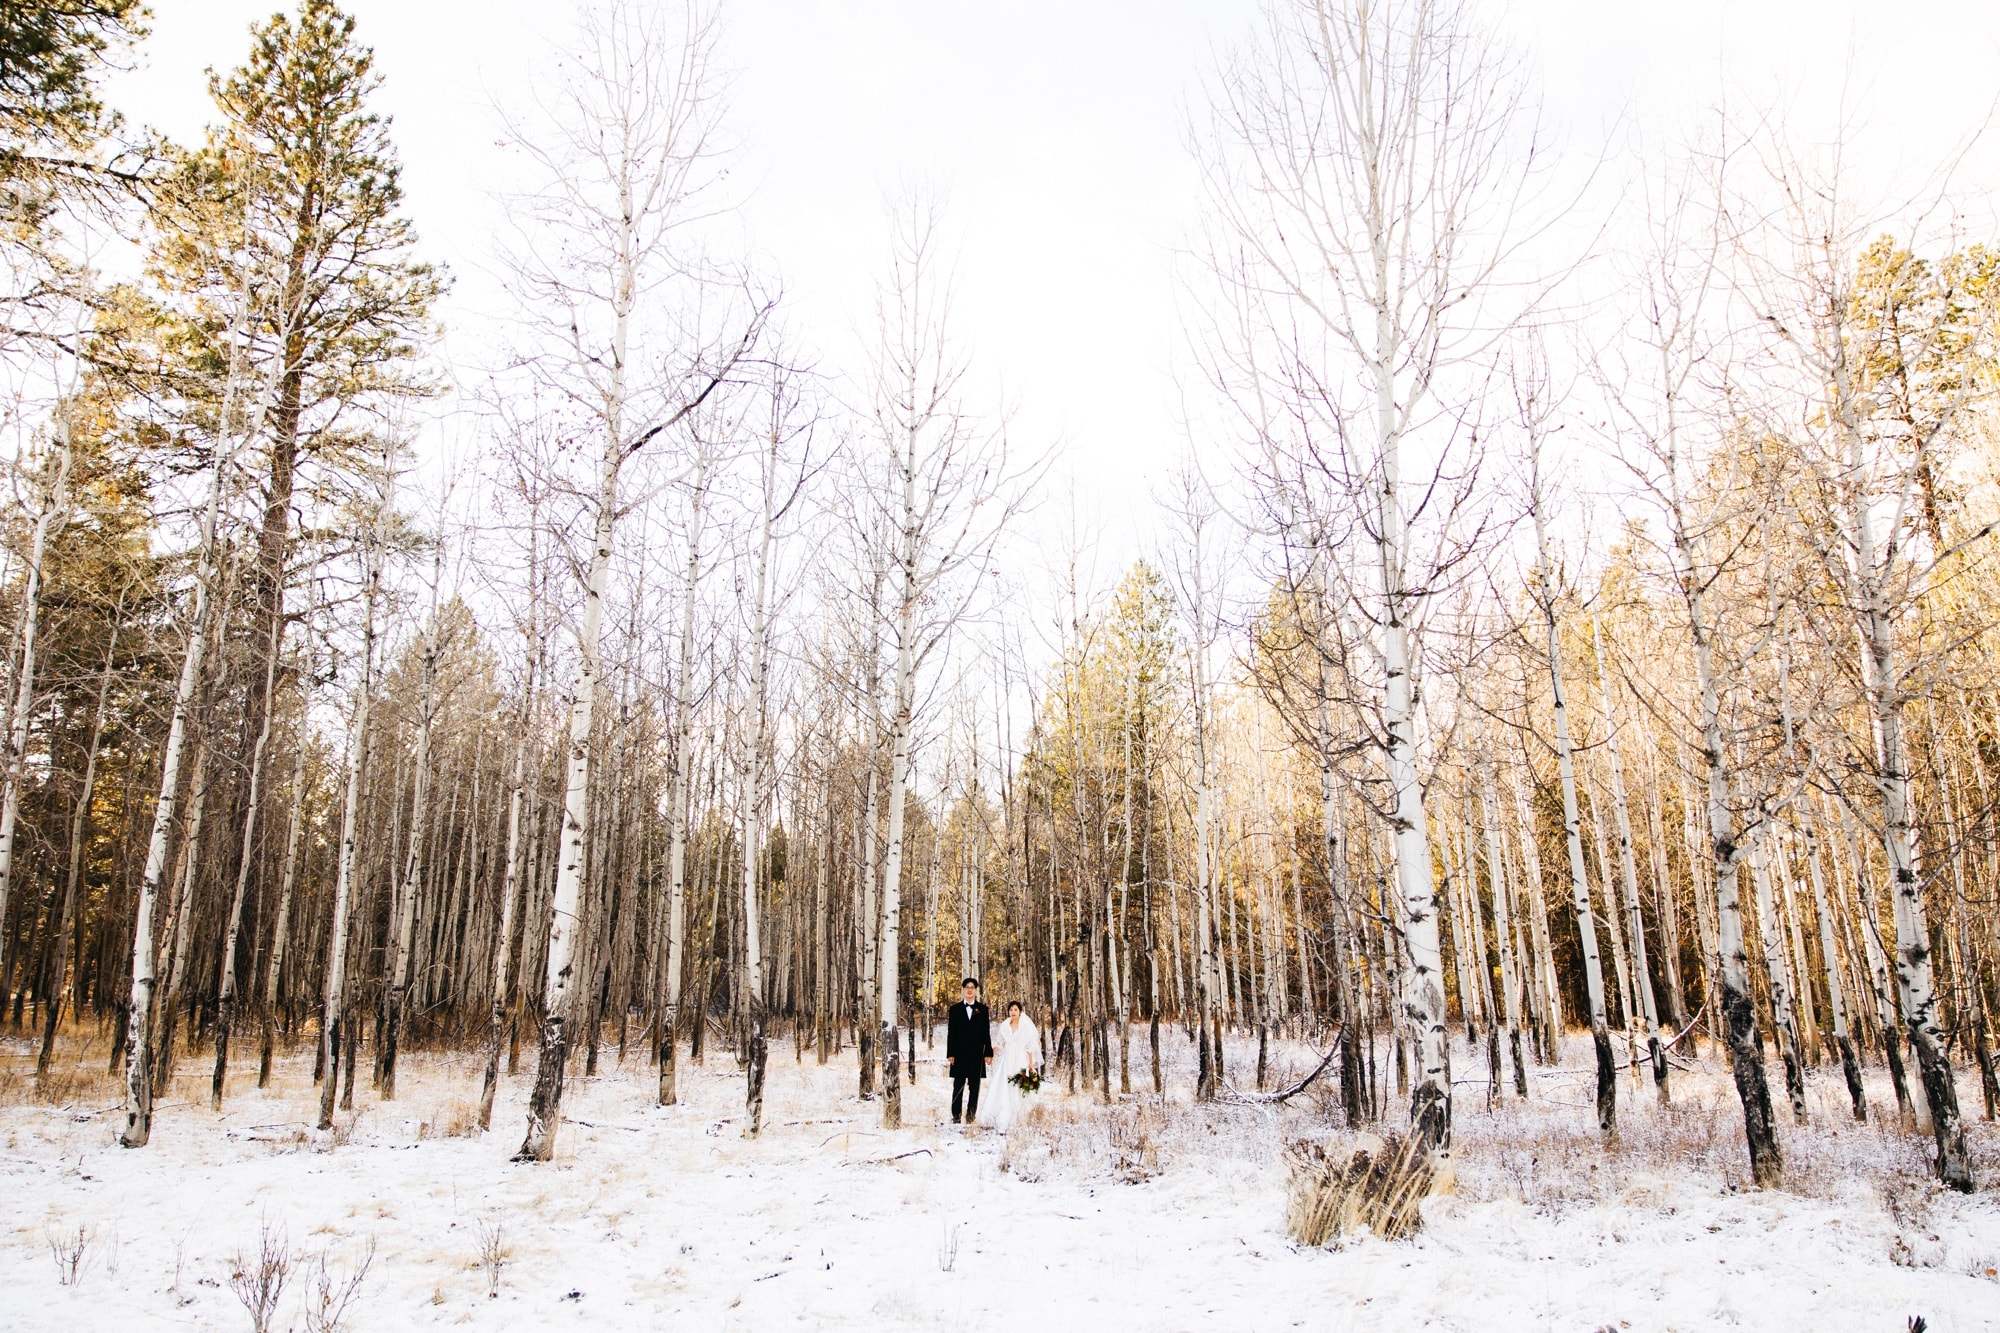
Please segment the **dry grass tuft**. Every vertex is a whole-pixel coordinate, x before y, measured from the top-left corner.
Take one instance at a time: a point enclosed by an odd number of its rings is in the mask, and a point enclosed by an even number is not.
[[[1410,1137],[1363,1135],[1345,1149],[1313,1141],[1299,1141],[1285,1151],[1290,1173],[1287,1194],[1286,1226],[1288,1234],[1306,1246],[1321,1246],[1336,1238],[1364,1232],[1389,1240],[1407,1238],[1422,1227],[1420,1205],[1439,1182],[1435,1158]]]
[[[477,1104],[464,1098],[447,1098],[433,1109],[432,1114],[420,1123],[418,1136],[420,1140],[436,1140],[479,1136],[481,1132],[477,1123]]]
[[[106,1072],[100,1062],[74,1063],[57,1060],[44,1077],[35,1076],[33,1060],[32,1055],[18,1063],[0,1069],[0,1106],[38,1105],[62,1108],[116,1104],[122,1095],[122,1084],[118,1078]]]
[[[1126,1183],[1139,1183],[1160,1174],[1162,1111],[1156,1105],[1141,1103],[1103,1107],[1079,1098],[1035,1102],[1006,1139],[1000,1166],[1020,1179],[1033,1182],[1053,1177],[1108,1177]]]

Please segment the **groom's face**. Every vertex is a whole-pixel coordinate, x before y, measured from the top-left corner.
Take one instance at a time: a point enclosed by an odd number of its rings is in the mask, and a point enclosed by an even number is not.
[[[978,989],[976,985],[968,983],[962,989],[963,1002],[968,1006],[976,1004],[978,995]]]

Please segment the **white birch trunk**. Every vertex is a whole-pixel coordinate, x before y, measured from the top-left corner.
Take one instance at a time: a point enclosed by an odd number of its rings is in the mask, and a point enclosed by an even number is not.
[[[276,1017],[290,933],[306,809],[306,730],[314,671],[311,628],[312,609],[309,604],[306,620],[306,653],[301,675],[301,701],[299,731],[294,748],[294,759],[290,789],[292,793],[278,903],[266,973],[260,1025],[261,1029],[258,1087],[268,1086],[274,1053]]]
[[[1909,1045],[1915,1061],[1936,1147],[1935,1165],[1940,1179],[1953,1189],[1972,1193],[1976,1185],[1936,996],[1928,923],[1917,868],[1912,779],[1903,724],[1902,695],[1893,622],[1882,605],[1883,596],[1868,577],[1863,625],[1863,678],[1871,710],[1875,739],[1896,940],[1894,971]],[[1875,559],[1866,506],[1856,506],[1858,565],[1873,574]]]
[[[600,479],[583,615],[579,633],[579,662],[570,700],[565,757],[565,792],[556,881],[550,907],[538,1071],[527,1117],[527,1131],[515,1160],[548,1162],[554,1155],[574,1007],[581,992],[577,952],[582,926],[583,892],[590,827],[590,782],[592,762],[594,713],[601,670],[602,615],[615,534],[618,474],[624,446],[616,412],[606,422],[606,443]],[[623,336],[616,341],[622,362]]]
[[[674,685],[673,769],[668,804],[669,834],[668,878],[669,882],[667,961],[659,1052],[659,1085],[657,1103],[664,1106],[677,1104],[677,1049],[685,963],[688,817],[692,769],[692,678],[697,597],[702,570],[704,523],[710,459],[706,448],[699,451],[691,481],[687,563]]]
[[[523,714],[515,744],[507,807],[507,827],[501,890],[501,917],[494,946],[487,1057],[477,1120],[482,1131],[490,1128],[499,1075],[499,1062],[507,1018],[513,968],[512,945],[517,915],[517,900],[521,895],[521,824],[525,796],[528,743],[527,726],[533,687],[532,676],[524,689]]]
[[[1761,834],[1751,840],[1749,859],[1773,1012],[1775,1034],[1785,1072],[1787,1090],[1797,1123],[1807,1123],[1802,1057],[1792,969],[1786,955],[1784,935],[1771,886],[1771,878]]]
[[[218,1008],[214,1044],[215,1059],[211,1087],[211,1110],[221,1110],[232,1028],[237,1006],[237,974],[236,959],[261,806],[265,754],[270,739],[273,709],[270,702],[275,686],[277,663],[282,644],[284,618],[273,618],[273,638],[267,654],[263,694],[266,701],[258,734],[254,742],[248,776],[248,794],[237,873],[227,922],[218,987]]]
[[[743,833],[742,901],[749,1036],[745,1137],[756,1137],[760,1132],[767,1055],[763,955],[758,893],[767,787],[769,612],[769,574],[774,536],[779,438],[774,428],[764,465],[761,524],[756,552],[753,582],[749,693],[750,733],[747,743],[748,780]]]
[[[121,1145],[130,1148],[146,1146],[150,1136],[153,1086],[152,1049],[153,1004],[158,981],[154,921],[168,869],[169,852],[180,786],[180,770],[210,632],[212,585],[216,577],[217,536],[231,450],[225,447],[234,406],[235,374],[233,365],[221,417],[223,438],[216,443],[209,481],[209,494],[202,521],[191,618],[183,662],[161,762],[160,785],[134,922],[131,988],[126,1017],[128,1031]]]
[[[914,475],[906,481],[906,515],[911,526],[905,528],[897,628],[898,644],[894,678],[887,826],[882,885],[879,1012],[882,1073],[882,1125],[890,1129],[901,1127],[901,1090],[898,1018],[900,978],[900,891],[914,693],[916,615],[914,501]]]
[[[1809,811],[1804,824],[1805,852],[1821,944],[1823,969],[1828,992],[1828,1009],[1835,1043],[1839,1052],[1855,1118],[1859,1123],[1866,1120],[1866,1097],[1856,1050],[1848,1026],[1836,930],[1823,877],[1815,821]]]
[[[1394,803],[1391,822],[1401,926],[1410,969],[1401,989],[1402,1019],[1416,1044],[1417,1072],[1411,1088],[1411,1131],[1415,1140],[1439,1155],[1448,1155],[1451,1142],[1451,1103],[1448,1037],[1437,899],[1419,776],[1415,731],[1416,696],[1407,622],[1414,602],[1404,586],[1402,501],[1400,468],[1401,422],[1394,371],[1401,351],[1388,304],[1378,307],[1374,365],[1379,459],[1381,474],[1377,550],[1381,587],[1380,643],[1384,682],[1382,722],[1386,739],[1386,768]],[[1390,291],[1386,244],[1377,248],[1377,292]]]
[[[4,782],[4,795],[0,795],[0,922],[4,924],[11,885],[15,836],[21,800],[30,723],[33,711],[41,586],[48,539],[66,518],[68,507],[67,483],[73,457],[68,426],[68,406],[62,403],[56,413],[55,456],[45,464],[44,485],[30,540],[22,598],[22,621],[17,685],[7,725]],[[0,956],[0,976],[5,976],[4,956]]]
[[[420,697],[409,839],[391,945],[390,973],[380,1091],[383,1100],[395,1100],[397,1066],[403,1028],[407,1020],[408,993],[419,897],[423,894],[425,870],[424,854],[429,818],[430,756],[434,716],[438,652],[438,586],[441,579],[442,546],[434,559],[430,616],[422,647]]]
[[[346,965],[356,873],[359,805],[367,751],[376,635],[376,611],[386,546],[392,495],[389,454],[385,451],[383,459],[383,492],[375,532],[365,557],[364,624],[361,668],[348,738],[341,837],[328,939],[328,956],[320,1024],[320,1061],[324,1076],[320,1096],[318,1129],[331,1130],[339,1080],[341,1054],[359,1035],[347,1030]]]
[[[1593,642],[1606,728],[1605,740],[1617,840],[1620,876],[1625,895],[1630,944],[1633,988],[1645,1029],[1649,1058],[1659,1099],[1664,1103],[1669,1097],[1669,1067],[1661,1035],[1657,1000],[1652,985],[1630,818],[1619,745],[1620,730],[1602,643],[1601,628],[1593,616]]]
[[[1512,1067],[1516,1096],[1525,1099],[1529,1096],[1521,1040],[1520,998],[1523,980],[1514,945],[1516,935],[1491,761],[1482,766],[1484,781],[1480,802],[1485,840],[1489,887],[1494,911],[1494,928],[1499,951],[1504,999],[1501,1018],[1507,1051]]]
[[[1740,842],[1731,802],[1719,689],[1713,666],[1704,598],[1694,574],[1691,554],[1677,528],[1676,554],[1680,557],[1679,573],[1690,611],[1707,788],[1707,812],[1714,879],[1721,1020],[1742,1108],[1754,1182],[1768,1188],[1779,1183],[1783,1168],[1753,1004],[1740,889],[1740,865],[1746,850]]]
[[[1609,1038],[1604,984],[1580,830],[1580,821],[1554,588],[1544,529],[1545,519],[1537,480],[1533,506],[1539,593],[1545,624],[1558,771],[1570,879],[1596,1059],[1596,1104],[1600,1131],[1607,1139],[1617,1136],[1615,1058]]]

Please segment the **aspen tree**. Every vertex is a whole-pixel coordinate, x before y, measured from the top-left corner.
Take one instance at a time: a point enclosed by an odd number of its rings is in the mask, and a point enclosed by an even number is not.
[[[395,483],[393,444],[385,437],[380,461],[379,482],[371,533],[362,551],[363,626],[358,678],[346,738],[345,785],[334,891],[327,938],[327,951],[320,1019],[320,1066],[323,1071],[317,1127],[324,1132],[332,1127],[342,1055],[348,1060],[349,1082],[360,1034],[352,1030],[346,965],[351,933],[350,918],[355,898],[361,797],[370,740],[369,721],[374,684],[378,602],[387,552]]]
[[[544,228],[564,233],[569,243],[541,249],[515,264],[523,289],[562,321],[548,332],[557,349],[536,367],[587,414],[600,443],[588,508],[591,535],[563,755],[564,788],[555,885],[549,908],[538,1071],[519,1160],[546,1161],[553,1157],[569,1046],[584,978],[579,974],[588,848],[598,833],[590,818],[596,710],[603,671],[602,625],[621,503],[620,478],[627,463],[650,443],[677,430],[726,382],[756,341],[769,305],[752,300],[735,337],[697,334],[692,362],[659,383],[635,382],[632,361],[650,327],[648,301],[671,275],[687,271],[675,248],[714,172],[716,108],[710,71],[716,37],[714,14],[696,9],[665,16],[627,3],[582,13],[571,76],[559,90],[563,117],[518,136],[543,179],[541,193],[523,202],[525,211]]]
[[[1548,404],[1537,400],[1534,384],[1520,400],[1528,436],[1530,503],[1536,553],[1536,600],[1544,626],[1556,755],[1571,890],[1574,905],[1596,1063],[1596,1103],[1600,1132],[1608,1139],[1617,1135],[1615,1058],[1609,1037],[1603,976],[1580,830],[1580,816],[1564,677],[1556,589],[1546,530],[1548,501],[1543,483],[1542,450]]]
[[[299,677],[300,697],[298,733],[294,738],[294,758],[290,785],[291,803],[280,878],[279,897],[267,961],[260,1016],[259,1088],[268,1086],[273,1063],[277,1009],[291,935],[295,895],[307,805],[307,728],[315,679],[315,664],[313,635],[318,586],[315,581],[304,616],[304,657]]]
[[[883,1126],[901,1126],[900,1027],[903,862],[918,673],[946,641],[978,592],[993,546],[1026,497],[1025,476],[1011,469],[1004,435],[980,426],[960,400],[967,366],[952,344],[951,294],[943,267],[940,203],[919,197],[896,212],[889,280],[878,296],[878,333],[871,372],[872,441],[882,456],[866,470],[877,520],[864,529],[884,541],[889,576],[883,615],[892,656],[886,738],[889,752],[881,889],[878,1010],[867,1019],[878,1026]]]
[[[34,701],[41,589],[49,539],[68,518],[70,504],[68,485],[73,458],[67,405],[59,405],[53,421],[53,437],[38,478],[36,511],[30,537],[21,607],[22,615],[14,696],[9,702],[5,752],[4,793],[0,793],[0,922],[4,922],[13,872],[14,849]]]
[[[1498,310],[1497,270],[1514,255],[1534,173],[1515,171],[1513,149],[1534,132],[1517,79],[1491,40],[1451,0],[1393,0],[1341,7],[1329,0],[1271,0],[1259,49],[1225,68],[1215,84],[1206,150],[1207,195],[1219,235],[1215,275],[1252,314],[1250,340],[1217,378],[1242,386],[1238,400],[1271,393],[1310,423],[1302,439],[1261,442],[1284,469],[1265,464],[1260,485],[1308,485],[1312,503],[1367,551],[1368,565],[1341,594],[1367,629],[1375,681],[1369,707],[1385,796],[1378,804],[1393,842],[1400,951],[1410,960],[1396,1027],[1416,1038],[1418,1058],[1410,1112],[1416,1138],[1430,1150],[1449,1150],[1450,1100],[1439,909],[1423,802],[1418,733],[1424,623],[1432,590],[1467,550],[1459,525],[1478,462],[1457,455],[1447,426],[1453,369],[1483,360],[1511,318]]]
[[[419,900],[425,889],[425,846],[429,830],[429,800],[439,652],[438,594],[442,579],[443,535],[439,533],[433,559],[430,608],[420,646],[420,682],[410,826],[405,863],[393,899],[395,908],[388,948],[387,981],[380,1090],[384,1100],[395,1100],[398,1056],[405,1024]]]
[[[219,570],[219,525],[229,483],[229,472],[248,426],[238,418],[243,367],[236,338],[231,336],[221,411],[211,449],[205,506],[200,523],[187,637],[161,762],[159,790],[135,915],[125,1039],[126,1063],[120,1144],[127,1148],[145,1147],[150,1137],[155,1076],[152,1039],[158,962],[154,926],[161,890],[169,871],[168,857],[180,791],[180,770],[196,699],[202,682]],[[241,298],[246,307],[250,298],[247,288]]]
[[[1519,1002],[1523,981],[1516,959],[1513,916],[1493,772],[1494,766],[1489,755],[1481,764],[1482,787],[1479,800],[1486,843],[1486,863],[1498,945],[1504,1001],[1503,1033],[1513,1070],[1516,1095],[1525,1099],[1529,1094],[1521,1041],[1521,1020]]]
[[[1740,458],[1722,457],[1699,497],[1691,480],[1699,473],[1691,440],[1702,420],[1701,375],[1706,357],[1718,351],[1710,325],[1720,302],[1722,246],[1718,200],[1701,195],[1694,172],[1683,168],[1668,178],[1664,199],[1650,202],[1651,247],[1633,281],[1635,318],[1621,354],[1596,367],[1615,415],[1611,444],[1637,483],[1658,506],[1663,523],[1662,545],[1684,620],[1694,671],[1689,730],[1699,737],[1697,773],[1687,774],[1690,842],[1698,825],[1705,826],[1705,851],[1690,858],[1699,865],[1697,897],[1712,883],[1715,940],[1713,1001],[1719,1034],[1726,1043],[1744,1120],[1753,1179],[1766,1188],[1779,1182],[1783,1167],[1758,1035],[1745,936],[1740,871],[1761,829],[1766,804],[1734,761],[1733,722],[1724,705],[1739,703],[1737,685],[1748,662],[1736,649],[1739,629],[1751,656],[1770,641],[1749,624],[1758,602],[1729,595],[1725,583],[1742,554],[1730,540],[1731,524],[1746,530],[1769,518],[1760,478],[1746,474]]]
[[[767,390],[769,415],[756,455],[759,520],[752,555],[747,697],[748,732],[741,761],[746,774],[742,830],[742,900],[748,1040],[748,1074],[745,1135],[754,1138],[760,1133],[767,1054],[765,981],[759,889],[772,782],[772,725],[769,681],[774,603],[783,603],[773,592],[775,549],[781,525],[800,499],[811,471],[809,421],[801,421],[802,407],[798,389],[783,370],[773,369]],[[785,450],[803,439],[803,452],[798,459],[785,458]]]
[[[688,498],[686,529],[687,558],[679,634],[670,699],[672,722],[671,772],[667,806],[669,848],[668,865],[667,957],[658,1055],[659,1071],[658,1105],[675,1105],[678,1099],[676,1080],[681,997],[685,983],[688,808],[691,799],[693,683],[696,613],[703,572],[705,524],[709,487],[715,462],[706,433],[698,427],[691,432],[693,455],[686,483]]]
[[[92,709],[89,737],[85,747],[85,765],[71,821],[59,924],[53,952],[54,970],[44,1003],[44,1030],[36,1067],[37,1083],[47,1076],[57,1034],[72,936],[76,926],[83,867],[84,842],[88,828],[105,722],[106,704],[115,667],[119,633],[129,590],[121,589],[112,619],[103,666],[100,671]]]
[[[1969,1193],[1977,1187],[1939,1012],[1928,912],[1918,867],[1915,760],[1908,715],[1936,666],[1912,642],[1906,621],[1955,555],[2000,527],[1994,523],[1947,537],[1934,484],[1965,429],[1962,418],[1985,389],[1962,357],[1991,353],[2000,311],[1987,294],[1997,261],[1981,249],[1928,265],[1893,237],[1863,243],[1874,221],[1858,215],[1844,182],[1807,167],[1781,144],[1767,150],[1764,165],[1782,195],[1765,251],[1750,248],[1744,257],[1746,293],[1800,386],[1784,397],[1802,408],[1785,431],[1805,446],[1818,522],[1802,525],[1817,544],[1818,565],[1837,589],[1859,659],[1860,701],[1869,717],[1869,745],[1852,748],[1848,762],[1877,797],[1896,937],[1894,968],[1904,1021],[1935,1141],[1935,1170],[1946,1186]]]
[[[1804,853],[1813,894],[1821,951],[1824,977],[1828,992],[1830,1020],[1855,1118],[1859,1123],[1867,1120],[1866,1095],[1855,1045],[1849,1033],[1846,1014],[1846,1001],[1840,971],[1836,931],[1823,877],[1814,815],[1809,808],[1803,816]]]
[[[1619,853],[1619,874],[1625,894],[1631,954],[1633,984],[1648,1042],[1648,1056],[1658,1094],[1663,1103],[1669,1096],[1668,1063],[1660,1032],[1657,1001],[1652,983],[1644,929],[1644,921],[1633,847],[1633,838],[1619,742],[1620,728],[1604,653],[1601,626],[1597,616],[1592,616],[1592,638],[1606,731],[1605,742]],[[1607,890],[1607,902],[1613,897]]]

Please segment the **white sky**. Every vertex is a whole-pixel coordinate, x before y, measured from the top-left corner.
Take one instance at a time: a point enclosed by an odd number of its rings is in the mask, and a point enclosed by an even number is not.
[[[1194,174],[1183,148],[1183,111],[1214,51],[1233,44],[1254,18],[1252,0],[731,0],[725,56],[737,74],[730,125],[743,146],[746,229],[793,299],[790,325],[838,364],[867,321],[885,244],[885,200],[904,179],[925,178],[948,186],[960,238],[960,323],[992,401],[1012,404],[1015,435],[1036,449],[1060,440],[1081,510],[1104,526],[1103,577],[1149,544],[1147,493],[1181,449],[1172,370],[1179,358],[1173,251],[1191,232]],[[1586,145],[1623,117],[1645,126],[1700,112],[1723,85],[1790,110],[1801,125],[1824,124],[1842,89],[1876,135],[1874,166],[1933,159],[1989,112],[2000,89],[2000,7],[1989,0],[1520,0],[1493,13],[1539,67],[1547,112]],[[409,201],[427,253],[453,268],[459,288],[446,315],[453,358],[476,366],[485,345],[478,310],[495,306],[486,270],[499,162],[492,106],[520,87],[568,22],[561,0],[347,0],[386,80],[379,107],[394,117]],[[131,118],[192,141],[209,114],[202,70],[240,62],[251,22],[272,12],[272,0],[152,0],[156,25],[136,70],[113,81],[109,98]]]

